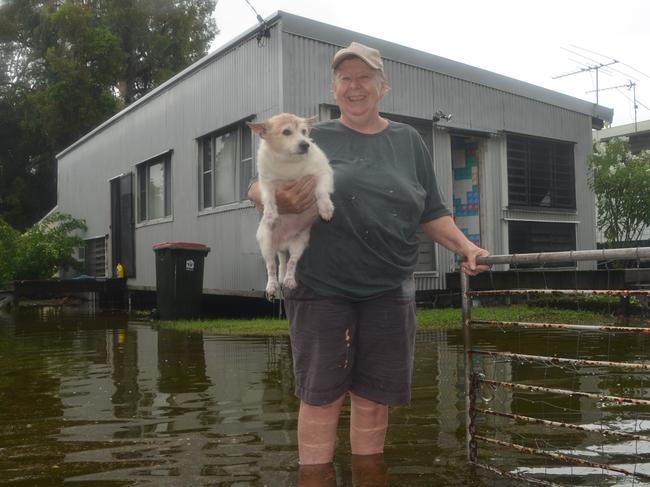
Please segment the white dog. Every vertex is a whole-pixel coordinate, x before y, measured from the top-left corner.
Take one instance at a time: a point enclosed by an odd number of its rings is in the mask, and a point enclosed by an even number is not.
[[[249,127],[261,137],[257,158],[258,179],[263,210],[263,215],[257,230],[257,238],[266,266],[268,278],[266,288],[268,298],[276,298],[279,288],[278,275],[276,265],[276,254],[280,264],[279,274],[285,288],[292,289],[296,287],[296,265],[308,244],[311,226],[318,216],[328,221],[332,218],[334,210],[330,195],[333,191],[333,173],[326,155],[309,138],[309,132],[313,119],[304,119],[292,114],[282,113],[260,123],[248,123]],[[306,175],[314,175],[316,183],[315,189],[316,205],[299,214],[279,214],[276,201],[276,189],[288,181],[297,180]],[[289,261],[285,260],[287,250],[289,254]]]

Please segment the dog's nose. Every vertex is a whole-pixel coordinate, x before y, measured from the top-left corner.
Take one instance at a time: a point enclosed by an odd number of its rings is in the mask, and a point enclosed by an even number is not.
[[[307,153],[310,146],[309,142],[303,141],[299,143],[299,147],[300,153]]]

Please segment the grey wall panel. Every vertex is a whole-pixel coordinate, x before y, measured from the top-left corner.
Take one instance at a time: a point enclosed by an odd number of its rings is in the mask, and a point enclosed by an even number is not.
[[[452,178],[453,180],[451,157],[451,139],[448,131],[433,130],[434,137],[433,154],[434,169],[439,187],[444,201],[448,208],[452,209],[453,197],[453,193]],[[440,289],[444,289],[446,285],[445,273],[453,271],[454,265],[454,254],[442,246],[436,243],[436,253],[437,263],[436,268],[439,272],[439,278],[435,288]]]
[[[331,90],[331,74],[330,65],[332,57],[338,48],[330,44],[285,33],[283,37],[282,71],[283,93],[283,110],[303,116],[317,115],[319,105],[323,103],[333,104],[334,100]]]

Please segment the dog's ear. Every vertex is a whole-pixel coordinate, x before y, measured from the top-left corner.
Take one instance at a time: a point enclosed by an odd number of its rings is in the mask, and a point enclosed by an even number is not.
[[[259,122],[255,123],[251,122],[246,122],[246,123],[251,130],[256,133],[262,138],[266,135],[267,129],[265,122]]]
[[[315,116],[309,117],[304,119],[310,129],[318,120],[318,115],[313,115]]]

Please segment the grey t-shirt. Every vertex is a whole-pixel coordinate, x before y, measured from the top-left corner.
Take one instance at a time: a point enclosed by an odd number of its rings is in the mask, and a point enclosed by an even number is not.
[[[420,224],[450,214],[443,202],[438,188],[429,153],[416,130],[408,125],[391,121],[386,129],[377,134],[363,134],[350,129],[337,120],[331,120],[315,125],[310,135],[327,155],[333,168],[335,189],[332,199],[335,209],[333,219],[328,223],[320,219],[312,226],[310,243],[299,263],[297,276],[300,282],[321,296],[336,296],[354,300],[364,300],[400,286],[414,271],[418,255],[418,240],[416,233]]]

